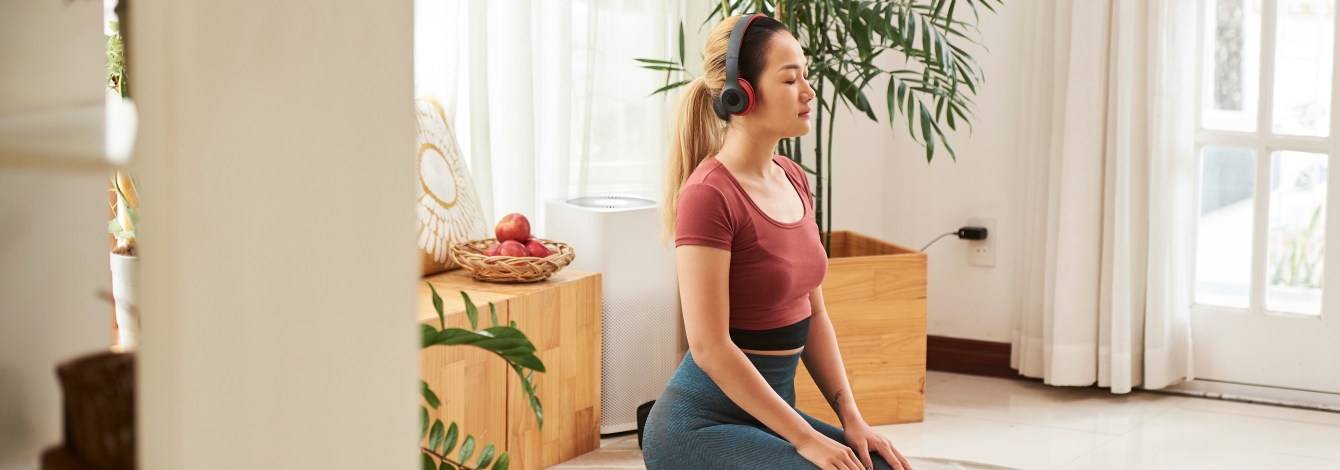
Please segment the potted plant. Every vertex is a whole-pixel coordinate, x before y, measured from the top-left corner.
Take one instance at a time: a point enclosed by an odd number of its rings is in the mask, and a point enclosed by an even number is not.
[[[982,68],[961,44],[981,44],[972,38],[979,18],[979,6],[994,12],[993,4],[1001,4],[1001,0],[887,0],[883,1],[793,0],[706,0],[716,5],[702,26],[739,14],[761,12],[785,24],[802,46],[808,62],[809,81],[815,90],[817,105],[813,168],[804,163],[801,137],[780,141],[777,152],[792,159],[816,178],[814,197],[816,221],[827,249],[832,250],[831,224],[833,128],[838,105],[864,113],[870,120],[878,120],[867,94],[875,77],[888,77],[884,95],[891,129],[896,129],[895,117],[900,114],[906,117],[907,134],[925,147],[928,164],[933,158],[937,139],[956,162],[956,153],[942,129],[942,122],[952,130],[969,123],[974,114],[972,98],[985,77]],[[690,83],[692,75],[685,66],[684,31],[680,23],[678,57],[667,60],[636,58],[643,68],[666,73],[666,84],[651,94],[665,93]],[[874,62],[885,53],[898,54],[903,60],[902,67],[886,70]],[[966,21],[966,11],[970,9],[972,21]]]
[[[115,202],[112,206],[114,216],[108,223],[109,232],[115,237],[116,242],[110,254],[110,265],[112,277],[112,291],[118,336],[118,343],[123,350],[132,350],[138,345],[139,337],[138,320],[134,309],[137,266],[136,232],[138,223],[138,199],[133,179],[126,173],[118,171],[111,176],[111,191],[115,193]]]
[[[763,13],[785,24],[801,44],[808,62],[810,81],[816,92],[817,107],[813,167],[804,163],[801,138],[783,139],[776,152],[793,160],[816,178],[814,198],[816,223],[831,262],[823,286],[826,309],[832,321],[855,396],[866,420],[875,425],[923,420],[926,334],[926,255],[920,251],[848,231],[832,231],[831,205],[834,119],[839,105],[878,120],[867,94],[875,77],[888,77],[883,93],[892,130],[899,113],[906,118],[908,135],[925,147],[928,164],[935,155],[937,139],[956,162],[955,152],[942,128],[942,123],[954,131],[974,114],[972,98],[984,78],[982,68],[961,45],[979,43],[973,38],[980,7],[993,11],[1002,0],[894,0],[882,1],[796,0],[709,0],[716,5],[703,25],[744,13]],[[685,63],[683,27],[681,23],[677,59],[637,59],[645,68],[666,73],[666,84],[651,94],[665,93],[691,82]],[[817,418],[836,424],[837,418],[801,365],[796,375],[797,406]],[[886,70],[874,61],[885,52],[901,55],[903,66]]]

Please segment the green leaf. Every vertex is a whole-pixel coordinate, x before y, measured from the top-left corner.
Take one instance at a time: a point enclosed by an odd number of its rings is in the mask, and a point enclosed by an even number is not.
[[[425,281],[428,285],[432,294],[432,300],[440,322],[441,328],[446,329],[445,321],[443,301],[436,291],[434,286],[429,282]]]
[[[498,321],[496,305],[490,301],[489,306],[491,315],[492,325],[494,327],[499,327]]]
[[[448,429],[444,439],[441,454],[444,455],[449,455],[455,448],[457,442],[459,430],[456,423],[452,422]]]
[[[420,413],[421,431],[420,440],[427,436],[429,431],[429,415],[426,407],[420,406]]]
[[[525,368],[541,372],[545,372],[544,366],[541,360],[536,356],[532,354],[527,354],[525,355],[509,355],[503,356],[509,361]]]
[[[541,403],[535,395],[536,391],[533,382],[533,371],[528,374],[524,374],[520,366],[513,364],[513,369],[519,376],[523,392],[526,396],[529,405],[536,416],[538,426],[542,431],[543,427],[543,415]]]
[[[504,452],[493,465],[493,470],[507,470],[509,466],[509,452]]]
[[[685,64],[685,38],[684,31],[683,22],[681,19],[679,26],[678,39],[680,64]]]
[[[817,171],[807,166],[800,162],[796,162],[798,166],[800,166],[805,172],[809,174],[814,175],[821,180],[827,180],[821,175],[819,175]]]
[[[475,466],[477,468],[487,468],[491,462],[494,456],[494,446],[491,442],[482,450]]]
[[[651,64],[673,65],[677,64],[674,62],[661,60],[641,58],[636,58],[633,60],[640,62]]]
[[[934,136],[932,135],[931,124],[932,117],[924,104],[919,103],[920,107],[921,117],[922,136],[926,148],[927,162],[931,162],[934,152]]]
[[[435,410],[440,407],[440,401],[436,395],[425,381],[421,380],[421,393],[426,402]]]
[[[458,469],[448,462],[444,461],[440,464],[440,466],[438,470],[458,470]]]
[[[437,451],[441,446],[444,434],[444,427],[441,420],[435,420],[432,426],[429,438],[429,450]]]
[[[920,19],[922,32],[921,36],[922,42],[922,50],[929,56],[932,52],[932,32],[924,17]]]
[[[460,291],[465,303],[466,312],[471,325],[471,330],[478,330],[477,323],[478,312],[475,305],[471,300],[465,291]]]
[[[433,345],[436,337],[439,333],[437,329],[427,324],[420,324],[421,330],[421,349],[426,348]]]
[[[899,108],[897,104],[899,100],[898,87],[898,82],[895,76],[890,75],[887,90],[887,94],[886,98],[889,116],[889,125],[892,129],[895,124],[895,117]]]
[[[421,452],[421,466],[422,470],[437,470],[437,466],[435,461],[433,457],[429,454],[425,452]]]
[[[682,72],[686,71],[686,70],[677,66],[657,65],[644,65],[646,66],[641,66],[641,68],[658,71],[677,71]]]
[[[691,83],[691,80],[685,80],[666,85],[654,91],[647,96],[649,96],[668,91]]]
[[[473,453],[475,444],[474,436],[467,434],[467,436],[461,447],[458,461],[463,463],[469,459]]]
[[[449,328],[436,333],[435,337],[430,341],[429,345],[447,345],[470,344],[477,341],[478,333],[472,331],[459,328]]]
[[[948,139],[943,132],[936,120],[933,119],[929,121],[935,132],[939,137],[941,143],[945,145],[946,150],[950,153],[952,161],[956,162],[956,153],[953,148]]]

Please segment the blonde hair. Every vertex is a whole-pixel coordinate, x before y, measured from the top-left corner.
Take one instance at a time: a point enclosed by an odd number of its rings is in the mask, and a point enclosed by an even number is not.
[[[666,164],[663,203],[659,209],[662,222],[661,244],[672,244],[675,234],[675,218],[680,191],[694,170],[709,156],[718,152],[723,144],[729,115],[718,114],[718,100],[725,81],[725,62],[730,36],[736,23],[742,16],[736,15],[722,21],[713,28],[704,47],[703,74],[685,86],[677,104]],[[786,30],[782,24],[766,17],[759,17],[750,27],[742,41],[741,50],[749,49],[749,54],[741,53],[740,72],[745,79],[756,79],[766,50],[766,42],[773,33]]]

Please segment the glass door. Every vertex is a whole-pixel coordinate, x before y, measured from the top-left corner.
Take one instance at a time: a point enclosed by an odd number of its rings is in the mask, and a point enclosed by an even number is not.
[[[1340,394],[1340,279],[1325,275],[1325,268],[1340,263],[1326,246],[1339,243],[1326,227],[1336,216],[1335,195],[1328,191],[1329,161],[1337,152],[1332,112],[1335,94],[1335,0],[1202,0],[1197,132],[1199,206],[1194,255],[1192,327],[1196,379]]]

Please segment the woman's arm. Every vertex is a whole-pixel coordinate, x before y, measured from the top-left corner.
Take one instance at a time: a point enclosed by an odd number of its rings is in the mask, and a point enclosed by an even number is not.
[[[835,333],[825,307],[821,287],[816,287],[809,295],[811,306],[810,330],[807,344],[802,353],[802,359],[807,369],[826,400],[836,413],[844,428],[863,421],[852,394],[840,353]]]
[[[730,251],[698,245],[681,245],[676,248],[678,278],[685,326],[690,349],[697,364],[733,402],[785,439],[795,445],[818,434],[799,414],[774,391],[745,355],[729,338],[729,279]]]

